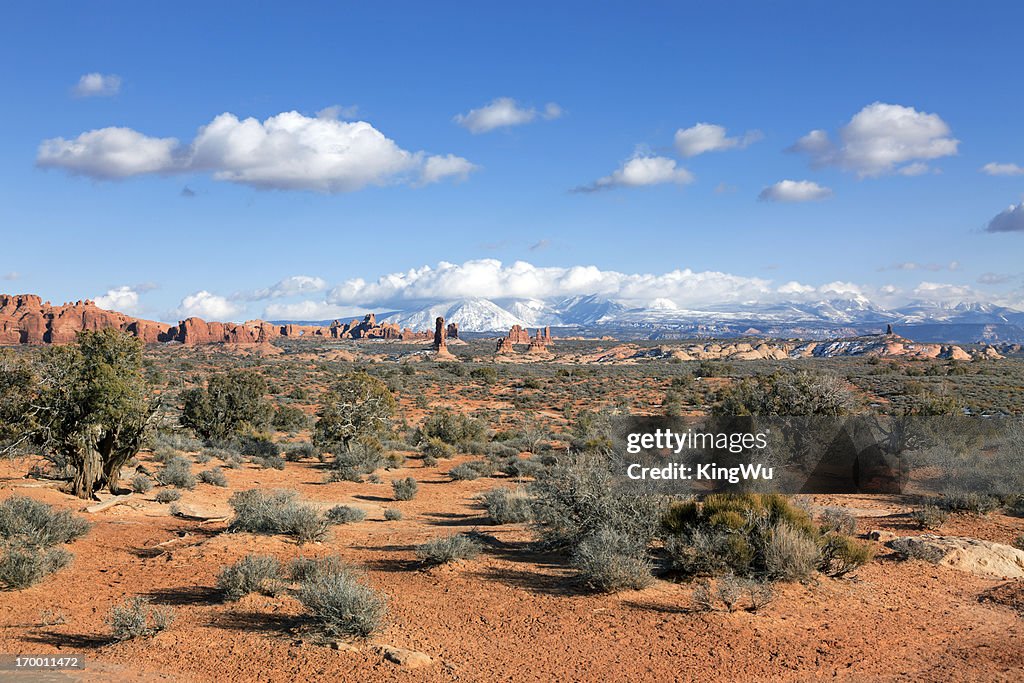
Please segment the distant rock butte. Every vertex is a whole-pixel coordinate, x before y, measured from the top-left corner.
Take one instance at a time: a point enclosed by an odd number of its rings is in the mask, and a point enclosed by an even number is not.
[[[407,341],[431,341],[431,332],[414,332],[389,323],[377,323],[374,313],[344,324],[337,320],[329,326],[281,325],[258,320],[239,323],[208,322],[196,317],[190,317],[173,326],[158,322],[135,318],[122,313],[100,309],[91,299],[55,306],[32,294],[12,295],[0,294],[0,345],[37,344],[58,344],[74,342],[77,332],[114,328],[133,334],[147,343],[178,342],[189,345],[219,343],[242,344],[260,344],[279,338],[380,339]]]

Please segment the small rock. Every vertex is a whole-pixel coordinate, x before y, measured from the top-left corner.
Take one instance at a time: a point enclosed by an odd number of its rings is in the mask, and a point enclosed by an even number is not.
[[[406,649],[393,647],[383,647],[379,649],[386,660],[392,663],[408,669],[416,669],[426,667],[433,664],[433,659],[429,656],[423,653]]]
[[[896,534],[890,531],[884,530],[876,530],[869,531],[868,536],[869,539],[882,542],[890,541],[896,538]]]

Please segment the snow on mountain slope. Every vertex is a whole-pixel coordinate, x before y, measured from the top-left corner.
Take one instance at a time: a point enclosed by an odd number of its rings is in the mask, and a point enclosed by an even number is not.
[[[410,311],[404,311],[389,315],[384,321],[417,330],[433,329],[435,319],[440,316],[447,322],[457,323],[462,331],[477,332],[506,331],[514,325],[528,326],[531,324],[487,299],[475,298],[471,299],[443,302]]]

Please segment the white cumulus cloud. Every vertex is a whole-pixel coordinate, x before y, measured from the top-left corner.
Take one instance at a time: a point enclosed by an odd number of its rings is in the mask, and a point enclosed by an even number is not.
[[[540,267],[520,260],[507,265],[496,259],[479,259],[457,264],[447,262],[383,276],[372,282],[353,278],[330,291],[327,302],[340,306],[379,307],[401,307],[410,303],[476,297],[493,299],[512,298],[543,298],[594,294],[647,303],[658,298],[666,298],[678,304],[756,297],[769,292],[769,281],[712,271],[696,272],[689,269],[681,269],[661,274],[633,274],[602,270],[594,266]]]
[[[1024,167],[1014,163],[1003,163],[991,162],[984,165],[980,170],[984,173],[991,176],[1009,176],[1024,175]]]
[[[178,140],[174,138],[158,138],[150,137],[129,128],[109,127],[86,132],[71,140],[60,137],[44,140],[38,150],[36,164],[42,168],[62,168],[72,173],[104,179],[117,179],[146,174],[171,172],[180,165],[175,156],[179,146]]]
[[[699,123],[690,128],[677,130],[674,137],[675,146],[680,155],[684,157],[692,157],[709,151],[721,151],[736,148],[743,148],[761,139],[763,135],[759,130],[748,131],[743,137],[728,137],[726,128],[720,125],[707,123]]]
[[[61,138],[45,139],[38,150],[37,166],[62,169],[106,180],[153,173],[211,172],[215,179],[264,189],[307,190],[328,193],[350,192],[374,185],[435,182],[447,177],[464,177],[476,167],[456,155],[434,156],[405,150],[367,122],[332,119],[333,111],[311,118],[291,110],[261,121],[254,118],[240,119],[232,113],[223,113],[201,128],[192,143],[186,147],[173,138],[153,138],[128,128],[105,128],[84,133],[72,140]]]
[[[349,306],[340,306],[323,301],[316,301],[309,300],[291,303],[276,303],[268,305],[264,312],[264,317],[269,320],[285,320],[318,321],[333,319],[347,319],[364,315],[367,311]]]
[[[1003,232],[1024,232],[1024,203],[1012,205],[991,219],[986,227],[986,231],[994,233]]]
[[[133,314],[138,311],[139,299],[139,293],[133,288],[129,286],[121,286],[109,290],[103,295],[96,297],[95,302],[98,307],[106,310],[119,312],[129,314]]]
[[[120,76],[113,74],[105,74],[95,72],[85,74],[81,77],[73,89],[72,93],[78,97],[113,96],[119,93],[122,84],[122,80]]]
[[[937,114],[918,111],[911,107],[875,102],[865,107],[839,130],[839,142],[833,142],[824,130],[813,130],[790,147],[790,151],[807,154],[814,166],[836,166],[856,173],[861,177],[874,177],[895,172],[913,175],[929,170],[922,162],[956,154],[959,141],[951,136],[951,128]]]
[[[236,298],[253,301],[260,300],[281,298],[319,292],[327,289],[328,284],[323,278],[305,275],[296,275],[287,277],[268,287],[239,294]]]
[[[466,180],[470,173],[480,168],[463,158],[450,154],[445,156],[436,155],[427,158],[422,169],[420,183],[429,184],[451,177],[458,181]]]
[[[638,187],[662,184],[687,184],[694,181],[694,175],[684,168],[678,167],[675,160],[660,156],[637,155],[630,159],[610,175],[600,178],[588,185],[575,188],[574,192],[594,192],[622,187]]]
[[[228,299],[205,290],[202,290],[183,298],[178,308],[173,312],[172,316],[180,318],[197,317],[209,321],[216,321],[223,322],[240,313],[241,309]]]
[[[832,190],[826,187],[821,186],[814,182],[805,180],[797,181],[786,179],[764,188],[759,195],[759,201],[790,202],[794,203],[815,201],[825,199],[832,196]]]
[[[455,116],[454,121],[474,134],[489,132],[499,128],[517,126],[532,122],[539,117],[550,120],[561,117],[565,111],[555,103],[548,103],[542,111],[520,105],[514,99],[507,97],[500,97],[483,106]]]

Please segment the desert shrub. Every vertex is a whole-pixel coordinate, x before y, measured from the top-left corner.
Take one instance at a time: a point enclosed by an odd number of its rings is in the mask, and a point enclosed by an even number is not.
[[[136,493],[145,493],[149,491],[153,488],[153,481],[147,476],[140,473],[133,476],[129,481],[132,491]]]
[[[774,525],[768,533],[764,550],[765,572],[770,578],[788,581],[807,579],[816,570],[819,559],[818,547],[813,538],[783,522]]]
[[[69,564],[73,556],[62,548],[53,548],[15,545],[6,547],[0,559],[0,584],[7,590],[17,590],[30,587],[50,574],[59,570]]]
[[[733,574],[727,574],[719,579],[716,586],[715,596],[725,607],[727,612],[733,612],[737,607],[745,592],[745,584]]]
[[[235,492],[228,500],[236,513],[229,528],[234,531],[243,531],[255,533],[285,534],[293,536],[301,543],[323,540],[327,536],[329,526],[325,517],[317,508],[298,502],[297,492],[280,490],[267,493],[257,489]]]
[[[715,610],[716,598],[712,589],[710,583],[707,579],[702,579],[695,584],[691,595],[691,599],[695,610],[701,612],[708,612]]]
[[[482,367],[475,368],[470,372],[470,376],[476,379],[479,379],[485,383],[490,384],[496,381],[498,376],[497,370],[493,367],[489,366],[480,366]]]
[[[439,565],[461,560],[473,559],[478,555],[481,549],[479,542],[464,534],[450,534],[429,541],[416,547],[416,555],[424,565]]]
[[[272,426],[280,431],[287,432],[296,432],[308,428],[310,420],[308,416],[301,409],[294,406],[284,405],[278,407],[274,414],[272,421]]]
[[[311,442],[298,442],[284,445],[285,459],[290,462],[296,462],[308,458],[313,458],[316,454],[316,449]]]
[[[929,545],[911,537],[902,537],[890,541],[888,545],[896,552],[900,559],[907,560],[913,559],[920,560],[934,564],[938,564],[946,554],[942,549],[935,546]]]
[[[527,522],[533,518],[532,501],[528,493],[524,488],[496,488],[482,494],[481,498],[491,520],[497,524],[503,524]]]
[[[271,556],[248,555],[232,565],[223,568],[218,575],[217,586],[224,594],[226,599],[234,602],[251,593],[258,593],[269,596],[274,596],[281,592],[284,587],[282,580],[282,569],[279,561]]]
[[[870,559],[870,550],[834,528],[849,529],[849,520],[835,514],[819,528],[805,510],[778,494],[711,494],[701,500],[676,500],[667,506],[661,518],[661,526],[666,535],[665,546],[673,570],[685,576],[717,576],[731,573],[741,577],[781,580],[804,580],[817,570],[833,576],[842,576]]]
[[[288,564],[288,576],[294,581],[302,582],[318,576],[323,576],[351,571],[350,567],[339,555],[331,555],[320,558],[311,558],[303,557],[295,558]]]
[[[455,447],[447,443],[440,438],[435,436],[430,436],[419,445],[419,450],[422,455],[425,466],[429,458],[432,462],[431,467],[440,459],[445,459],[453,457],[456,451]]]
[[[853,534],[856,529],[856,518],[846,510],[842,508],[831,507],[824,510],[821,516],[820,525],[823,532],[834,532],[842,534]]]
[[[269,425],[274,410],[265,397],[269,388],[266,380],[256,372],[244,370],[233,370],[226,373],[215,375],[208,379],[206,388],[196,388],[185,392],[182,423],[206,439],[221,439],[264,429]]]
[[[948,518],[949,513],[938,506],[932,505],[925,505],[915,509],[911,513],[911,518],[920,530],[932,530],[937,529],[942,526]]]
[[[385,508],[383,515],[385,520],[390,521],[395,521],[400,520],[404,517],[402,511],[396,508]]]
[[[503,461],[500,468],[502,472],[512,477],[519,478],[536,478],[544,467],[539,458],[520,458],[517,454],[513,453]]]
[[[84,535],[91,526],[87,521],[66,510],[60,510],[48,505],[23,496],[13,496],[0,503],[0,538],[6,545],[12,545],[45,548],[60,544],[69,543]]]
[[[281,457],[277,455],[269,455],[265,456],[255,456],[251,458],[251,462],[262,469],[267,469],[284,470],[286,461]]]
[[[1020,550],[1024,550],[1024,534],[1019,534],[1012,542],[1012,546]]]
[[[181,496],[180,491],[173,489],[164,489],[157,492],[154,498],[156,502],[165,504],[174,502],[180,500]]]
[[[648,586],[653,580],[651,573],[652,564],[646,556],[646,544],[613,529],[598,529],[582,540],[576,547],[570,559],[571,564],[578,570],[580,581],[591,589],[602,592],[615,592],[627,589],[638,589]]]
[[[572,551],[577,543],[597,529],[606,529],[619,532],[645,546],[653,539],[659,515],[659,502],[652,497],[623,486],[612,472],[608,463],[599,457],[584,454],[568,456],[550,468],[544,470],[528,488],[533,501],[533,526],[542,544],[548,548]]]
[[[856,399],[843,380],[831,375],[800,371],[795,373],[778,373],[745,379],[721,392],[713,412],[719,415],[745,415],[836,416],[848,413],[856,404]]]
[[[457,446],[482,439],[486,431],[483,423],[466,415],[446,409],[440,409],[423,420],[416,433],[418,442],[423,442],[434,436],[447,444]]]
[[[362,509],[351,506],[343,505],[338,505],[329,509],[326,513],[326,517],[329,523],[337,525],[352,523],[362,521],[366,518],[366,512]]]
[[[579,413],[571,426],[570,435],[573,448],[584,453],[604,454],[610,452],[613,446],[611,420],[611,415],[608,411],[594,412],[584,410]]]
[[[227,487],[228,481],[226,476],[220,467],[214,467],[200,472],[198,476],[198,480],[203,483],[221,487]]]
[[[987,514],[999,508],[1001,503],[997,497],[973,491],[954,490],[943,493],[941,500],[941,505],[948,510],[956,512],[963,512],[975,514]]]
[[[259,458],[276,458],[280,455],[281,449],[279,445],[271,439],[265,436],[253,435],[247,435],[239,440],[239,450],[241,454],[254,459]]]
[[[151,606],[148,598],[137,596],[126,600],[123,605],[114,607],[108,615],[107,620],[110,626],[113,638],[119,642],[141,637],[151,637],[168,628],[174,619],[174,611],[170,608],[156,608]]]
[[[153,449],[169,450],[181,452],[197,452],[203,449],[203,442],[181,431],[159,431],[152,436],[151,443]]]
[[[330,479],[336,481],[350,481],[361,482],[364,475],[368,475],[385,465],[385,457],[380,443],[375,440],[366,440],[364,441],[353,441],[347,447],[341,446],[333,462]]]
[[[168,460],[162,469],[157,473],[156,478],[159,484],[173,486],[176,488],[190,490],[195,488],[196,484],[196,479],[191,470],[191,462],[187,459],[181,456],[175,456]]]
[[[475,467],[473,463],[463,463],[453,468],[449,471],[449,475],[453,480],[460,481],[464,481],[475,480],[483,476],[479,468]]]
[[[819,564],[819,570],[828,576],[839,577],[847,574],[862,566],[871,560],[873,556],[873,552],[870,546],[864,543],[860,543],[849,536],[837,533],[831,533],[826,536],[820,549]]]
[[[346,636],[368,637],[381,627],[386,611],[386,601],[383,596],[361,582],[361,575],[338,559],[328,571],[322,566],[304,576],[297,597],[310,614],[324,634],[331,637]]]
[[[394,499],[402,501],[413,500],[418,490],[418,482],[412,477],[408,477],[402,479],[392,480],[392,484]]]

